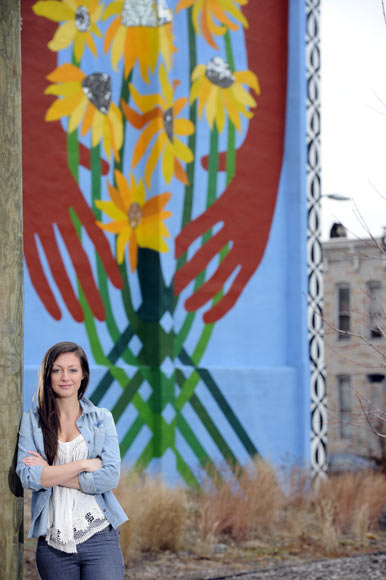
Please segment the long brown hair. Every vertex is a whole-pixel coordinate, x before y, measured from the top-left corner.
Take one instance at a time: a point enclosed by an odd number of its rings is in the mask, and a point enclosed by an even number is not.
[[[56,398],[51,386],[51,376],[52,368],[57,358],[64,353],[74,353],[80,360],[83,376],[78,393],[78,399],[82,398],[86,390],[89,380],[89,366],[86,354],[80,346],[73,342],[59,342],[51,347],[47,352],[44,357],[40,367],[39,380],[37,391],[37,404],[42,432],[43,432],[44,446],[48,463],[52,465],[56,457],[58,444],[59,417],[57,407]]]

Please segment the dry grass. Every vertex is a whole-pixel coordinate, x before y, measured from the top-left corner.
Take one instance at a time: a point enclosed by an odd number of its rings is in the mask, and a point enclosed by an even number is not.
[[[326,501],[330,501],[334,514],[333,520],[337,535],[352,534],[356,540],[362,544],[366,544],[366,534],[372,530],[377,529],[380,516],[384,508],[386,495],[386,478],[382,473],[364,472],[355,474],[347,473],[328,479],[321,484],[314,500],[317,504]]]
[[[216,544],[223,543],[249,544],[254,543],[275,546],[276,550],[286,546],[301,550],[306,544],[325,554],[337,553],[342,542],[349,541],[358,546],[366,546],[370,532],[376,529],[385,504],[386,492],[386,476],[371,472],[355,474],[348,473],[332,477],[315,485],[300,471],[291,473],[287,494],[283,492],[273,469],[260,459],[245,468],[232,469],[228,467],[219,468],[203,478],[201,491],[194,491],[169,487],[159,479],[137,474],[130,474],[123,479],[118,490],[118,496],[131,520],[121,528],[121,543],[126,559],[144,551],[177,550],[182,547],[206,558],[212,554]]]
[[[130,519],[121,529],[121,543],[125,558],[135,556],[141,551],[150,551],[154,552],[164,550],[178,551],[182,539],[184,526],[186,525],[187,495],[186,490],[180,487],[176,488],[170,488],[158,477],[153,478],[133,471],[122,478],[116,494],[120,502]]]
[[[270,466],[258,458],[252,465],[244,469],[238,468],[235,474],[229,467],[220,475],[209,474],[204,480],[203,489],[200,500],[199,523],[200,536],[204,540],[218,537],[225,533],[237,541],[249,539],[256,531],[267,532],[273,527],[284,502],[284,496],[279,486],[274,472]]]
[[[334,476],[313,486],[307,474],[295,469],[286,479],[285,494],[280,486],[274,470],[260,459],[243,469],[219,468],[209,476],[204,476],[200,490],[188,490],[180,487],[172,488],[160,479],[136,472],[123,476],[116,494],[131,519],[121,527],[121,544],[125,560],[131,567],[134,560],[141,561],[141,554],[148,552],[177,552],[182,549],[186,560],[191,555],[194,562],[214,560],[226,552],[227,561],[233,557],[248,559],[304,555],[317,557],[349,555],[359,551],[384,548],[383,534],[377,533],[378,522],[385,506],[386,492],[386,476],[381,473],[367,472]],[[33,547],[30,539],[26,544],[26,566],[33,560]],[[25,510],[28,521],[30,496],[27,492]]]

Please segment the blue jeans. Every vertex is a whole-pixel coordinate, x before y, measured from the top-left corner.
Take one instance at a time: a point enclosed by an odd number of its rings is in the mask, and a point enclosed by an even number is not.
[[[84,542],[77,545],[78,552],[74,554],[65,553],[49,546],[43,536],[38,539],[36,555],[36,563],[41,580],[124,580],[124,564],[119,539],[119,532],[110,525]]]

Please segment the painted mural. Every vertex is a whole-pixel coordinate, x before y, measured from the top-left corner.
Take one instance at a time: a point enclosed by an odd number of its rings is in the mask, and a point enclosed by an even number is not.
[[[93,381],[88,394],[95,403],[112,409],[119,433],[122,456],[127,465],[139,464],[195,485],[198,469],[220,461],[245,462],[258,453],[273,461],[307,462],[309,454],[310,413],[306,302],[306,242],[304,109],[304,4],[298,0],[288,13],[288,0],[22,0],[24,249],[26,266],[25,399],[28,408],[35,385],[36,368],[46,348],[58,340],[78,340],[91,356]]]

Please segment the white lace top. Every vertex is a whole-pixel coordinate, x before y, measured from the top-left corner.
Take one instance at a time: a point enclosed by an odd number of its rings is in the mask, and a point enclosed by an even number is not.
[[[50,500],[48,522],[48,528],[46,538],[47,543],[54,548],[67,553],[77,553],[76,545],[85,541],[95,534],[108,526],[109,522],[103,514],[94,497],[79,490],[60,486],[53,486]],[[81,434],[71,442],[58,442],[58,452],[54,465],[62,465],[80,459],[85,459],[89,456],[86,442]]]

